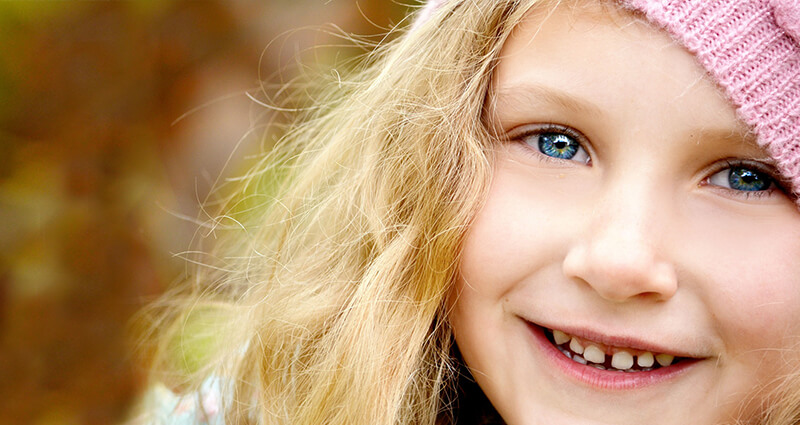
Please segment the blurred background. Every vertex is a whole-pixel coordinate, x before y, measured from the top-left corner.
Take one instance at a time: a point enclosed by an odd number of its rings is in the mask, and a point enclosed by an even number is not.
[[[240,172],[242,158],[258,149],[262,132],[247,132],[270,112],[249,99],[246,93],[257,93],[261,80],[275,85],[292,78],[298,62],[324,64],[364,51],[344,48],[348,41],[336,36],[336,27],[353,34],[382,34],[400,21],[411,6],[388,0],[179,0],[56,1],[4,0],[0,2],[0,424],[120,424],[144,388],[145,368],[133,353],[128,328],[134,314],[179,278],[186,265],[178,254],[188,249],[196,229],[191,219],[200,216],[200,206],[219,177]]]

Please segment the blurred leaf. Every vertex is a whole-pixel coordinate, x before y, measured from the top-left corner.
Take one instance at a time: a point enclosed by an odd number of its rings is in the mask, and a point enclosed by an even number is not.
[[[58,18],[69,12],[78,12],[83,8],[88,6],[86,1],[47,1],[25,0],[4,0],[0,2],[0,25],[14,23],[40,25],[48,22],[53,19]]]
[[[230,315],[229,311],[221,307],[203,306],[194,310],[182,321],[180,332],[169,348],[179,369],[190,375],[197,372],[207,365],[220,348],[221,339],[226,333]]]
[[[52,298],[58,290],[64,290],[62,279],[66,274],[60,264],[57,247],[43,236],[29,241],[12,258],[11,282],[13,282],[12,295],[19,299],[26,299],[48,295]]]
[[[137,14],[141,17],[151,17],[158,16],[174,4],[178,0],[130,0],[127,2],[133,13]]]

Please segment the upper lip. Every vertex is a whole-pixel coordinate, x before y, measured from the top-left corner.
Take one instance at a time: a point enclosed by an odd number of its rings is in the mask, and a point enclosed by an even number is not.
[[[608,346],[623,348],[629,348],[634,350],[645,351],[662,354],[669,354],[676,357],[693,358],[704,358],[709,356],[683,349],[667,346],[654,341],[656,338],[651,337],[648,339],[634,335],[622,333],[600,331],[595,329],[565,325],[555,325],[539,322],[535,322],[525,319],[528,322],[538,326],[553,330],[559,330],[568,334],[584,340],[590,340]],[[668,338],[657,338],[668,340]]]

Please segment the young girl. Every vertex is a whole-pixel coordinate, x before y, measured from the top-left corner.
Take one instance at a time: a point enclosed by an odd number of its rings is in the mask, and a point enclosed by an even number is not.
[[[398,37],[377,50],[368,66],[350,80],[337,81],[244,182],[247,210],[220,219],[242,222],[240,229],[199,272],[195,289],[163,317],[163,367],[201,346],[203,364],[183,387],[196,391],[154,415],[167,422],[255,424],[733,424],[800,424],[800,34],[800,4],[790,0],[563,0],[451,0],[428,3]]]

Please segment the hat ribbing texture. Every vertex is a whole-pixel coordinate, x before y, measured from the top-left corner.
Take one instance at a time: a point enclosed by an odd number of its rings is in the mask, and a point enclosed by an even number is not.
[[[795,194],[800,194],[800,43],[800,2],[793,0],[629,0],[622,2],[629,7],[643,12],[648,19],[666,30],[689,51],[694,54],[713,79],[723,88],[737,109],[740,118],[755,130],[758,142],[775,160],[779,171],[789,180]]]

